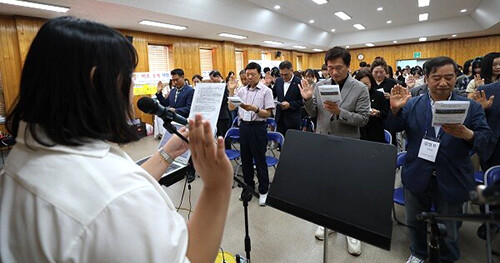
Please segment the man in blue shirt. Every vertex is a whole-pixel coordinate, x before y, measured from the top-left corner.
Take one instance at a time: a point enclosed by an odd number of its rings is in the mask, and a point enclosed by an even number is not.
[[[392,114],[388,116],[387,127],[395,132],[406,131],[408,138],[408,145],[406,158],[402,171],[402,179],[405,190],[405,198],[406,220],[410,228],[411,246],[411,255],[407,262],[413,263],[422,262],[428,257],[427,248],[427,230],[425,221],[417,220],[416,216],[422,212],[430,212],[432,204],[439,214],[456,214],[461,212],[462,204],[468,200],[468,193],[475,187],[473,173],[473,168],[468,151],[473,150],[481,156],[488,147],[494,140],[481,105],[471,100],[452,93],[456,80],[457,64],[449,57],[438,57],[427,62],[425,71],[429,92],[421,96],[412,98],[408,90],[397,84],[391,91],[390,102]],[[466,101],[470,103],[466,118],[463,124],[444,124],[440,126],[432,126],[432,110],[434,102],[443,100]],[[457,221],[442,221],[446,225],[448,237],[440,240],[441,262],[454,262],[460,258],[459,248],[457,243],[458,229]],[[430,151],[424,151],[425,145],[434,145]],[[425,158],[429,155],[436,154],[434,158]]]

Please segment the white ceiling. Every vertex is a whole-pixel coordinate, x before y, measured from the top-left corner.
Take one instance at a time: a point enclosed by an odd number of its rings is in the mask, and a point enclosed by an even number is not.
[[[239,43],[267,46],[262,41],[269,40],[283,42],[282,49],[293,49],[293,45],[307,46],[306,52],[312,52],[313,48],[327,49],[336,45],[355,47],[365,47],[364,43],[371,42],[377,46],[384,45],[394,45],[392,41],[397,40],[399,44],[417,42],[419,37],[427,37],[429,41],[448,38],[457,33],[458,38],[483,35],[500,34],[500,0],[431,0],[430,6],[419,8],[416,0],[329,0],[328,4],[318,5],[311,0],[146,0],[142,1],[128,0],[36,0],[39,2],[70,7],[70,11],[65,14],[93,20],[118,28],[206,39],[233,41]],[[45,18],[51,18],[62,15],[58,13],[0,4],[0,14],[29,16]],[[151,27],[137,24],[144,19],[187,26],[188,30],[182,31]],[[237,40],[220,37],[216,34],[224,32],[248,36],[246,40]],[[332,13],[343,10],[353,18],[344,22]],[[429,13],[429,20],[425,22],[418,22],[419,13]],[[367,29],[360,31],[351,26],[357,23],[363,24]],[[282,7],[278,10],[274,9],[275,4]],[[461,13],[460,9],[468,9],[466,13]],[[311,19],[315,20],[315,24],[308,24]],[[383,11],[377,11],[377,7],[383,7]],[[386,20],[391,20],[392,24],[387,24]],[[334,34],[329,30],[336,28]]]

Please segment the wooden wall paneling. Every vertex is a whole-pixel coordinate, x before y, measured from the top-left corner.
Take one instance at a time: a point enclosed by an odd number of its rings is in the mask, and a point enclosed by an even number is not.
[[[27,17],[15,17],[16,27],[19,46],[20,55],[21,61],[21,66],[23,65],[32,42],[39,30],[46,20],[42,19]]]
[[[21,69],[22,69],[20,56],[19,45],[16,29],[15,18],[11,16],[6,16],[0,15],[0,70],[2,75],[3,85],[3,91],[5,102],[5,106],[6,112],[9,112],[16,99],[19,92]]]
[[[234,74],[239,74],[236,71],[236,67],[235,50],[235,46],[233,42],[231,42],[223,41],[221,49],[222,49],[223,63],[222,69],[224,69],[225,70],[221,73],[225,76],[224,77],[228,75],[229,71],[232,71],[236,73]]]

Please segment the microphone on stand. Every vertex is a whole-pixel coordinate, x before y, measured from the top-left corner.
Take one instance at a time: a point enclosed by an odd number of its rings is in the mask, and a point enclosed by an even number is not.
[[[161,105],[157,101],[152,98],[148,97],[143,97],[138,100],[137,105],[140,110],[146,113],[156,115],[161,118],[165,122],[169,123],[173,121],[183,125],[187,127],[188,125],[188,120],[184,117],[174,112],[169,110]]]

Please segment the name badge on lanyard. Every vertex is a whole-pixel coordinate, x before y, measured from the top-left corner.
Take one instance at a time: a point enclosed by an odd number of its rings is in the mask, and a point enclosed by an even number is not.
[[[434,140],[428,139],[424,137],[422,140],[420,148],[418,155],[418,157],[429,161],[434,163],[439,149],[440,143],[438,140]]]
[[[244,110],[243,115],[243,121],[251,121],[251,112],[249,111]]]

